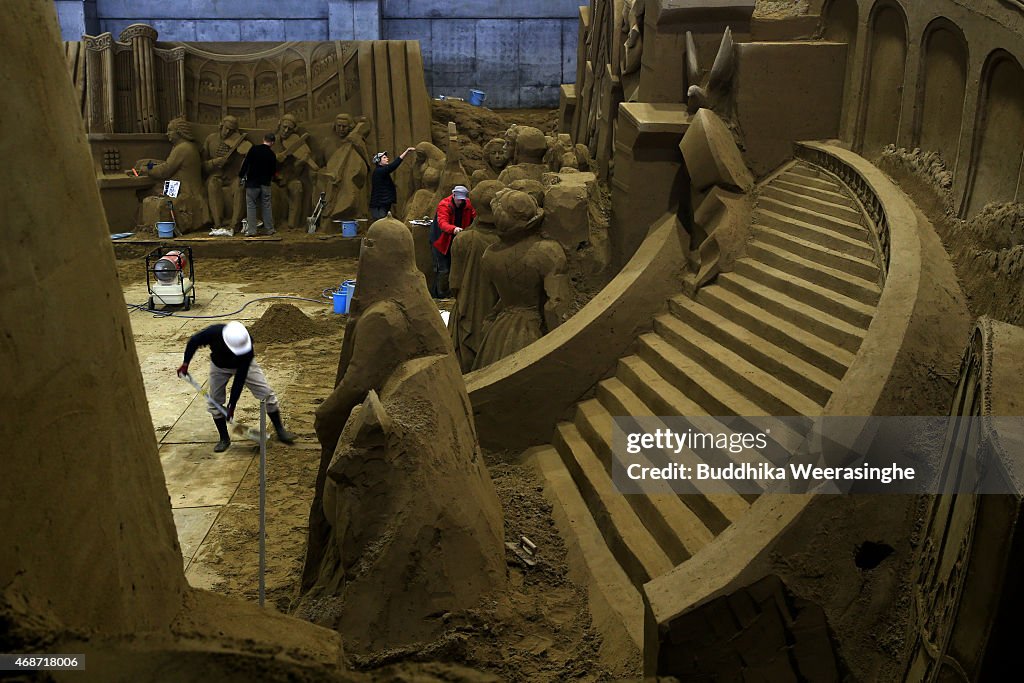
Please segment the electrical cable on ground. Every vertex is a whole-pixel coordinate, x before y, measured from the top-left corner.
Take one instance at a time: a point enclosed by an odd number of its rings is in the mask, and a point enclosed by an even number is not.
[[[214,315],[185,315],[178,312],[149,310],[145,304],[136,304],[128,303],[126,304],[129,309],[135,309],[152,313],[154,318],[174,317],[188,319],[213,319],[233,316],[239,313],[252,304],[261,301],[275,299],[283,299],[296,300],[322,304],[326,305],[330,305],[330,301],[295,296],[283,295],[268,296],[260,297],[247,302],[240,308],[232,312]],[[325,298],[328,290],[324,290]]]

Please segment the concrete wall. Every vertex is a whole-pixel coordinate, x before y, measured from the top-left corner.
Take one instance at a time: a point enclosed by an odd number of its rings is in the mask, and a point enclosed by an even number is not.
[[[493,107],[558,107],[560,83],[574,83],[576,79],[576,51],[580,0],[464,0],[460,4],[446,0],[382,0],[383,37],[390,39],[419,39],[422,43],[428,88],[433,96],[447,95],[468,98],[470,88],[476,88],[487,92],[486,104]]]
[[[468,98],[471,87],[485,91],[489,107],[558,107],[560,83],[575,83],[578,7],[582,0],[464,0],[458,4],[445,0],[216,0],[55,0],[65,40],[78,40],[83,33],[94,34],[109,31],[116,36],[126,26],[139,22],[150,24],[159,32],[161,41],[255,41],[404,39],[421,41],[428,88],[433,96],[445,95]]]

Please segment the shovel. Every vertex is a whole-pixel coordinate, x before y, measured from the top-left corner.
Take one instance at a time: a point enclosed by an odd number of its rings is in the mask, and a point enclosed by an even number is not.
[[[229,417],[227,409],[211,397],[208,391],[201,386],[192,378],[190,374],[186,374],[182,377],[196,389],[199,393],[203,395],[207,402],[222,414],[227,421],[231,431],[237,436],[260,443],[261,441],[261,434],[259,430],[247,426],[236,422]]]

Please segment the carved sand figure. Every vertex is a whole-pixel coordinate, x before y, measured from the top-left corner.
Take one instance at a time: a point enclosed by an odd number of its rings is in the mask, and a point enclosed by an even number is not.
[[[433,274],[433,260],[429,237],[429,224],[414,224],[410,221],[421,221],[425,218],[428,223],[435,212],[439,197],[439,183],[445,167],[445,155],[439,148],[429,142],[421,142],[415,146],[416,155],[412,170],[414,192],[411,198],[407,201],[405,209],[405,222],[413,236],[417,265],[426,280],[431,281]]]
[[[688,87],[687,92],[687,109],[692,114],[696,114],[699,109],[704,108],[714,111],[721,116],[728,118],[728,101],[732,88],[732,80],[735,73],[735,49],[730,27],[726,27],[718,52],[706,80],[702,84],[700,66],[698,62],[697,52],[692,33],[688,31],[686,61]]]
[[[580,169],[580,161],[578,157],[576,147],[568,134],[561,134],[548,139],[548,149],[544,157],[544,161],[550,171],[556,173],[565,168]]]
[[[623,93],[627,101],[635,101],[637,89],[639,85],[639,74],[643,51],[643,36],[645,5],[645,0],[625,0],[623,7],[622,25],[623,45],[620,55],[620,77],[622,81]]]
[[[365,134],[369,129],[369,123],[365,121],[355,123],[349,114],[343,113],[336,116],[333,129],[337,138],[330,143],[333,148],[324,166],[317,175],[317,193],[325,192],[326,209],[322,219],[323,224],[329,224],[332,219],[352,219],[368,215],[368,195],[367,182],[371,166],[370,159],[365,143]]]
[[[491,205],[500,242],[488,248],[481,258],[481,266],[485,280],[496,288],[499,299],[490,316],[478,354],[474,360],[473,369],[482,368],[525,347],[566,320],[570,286],[566,272],[567,261],[563,248],[556,241],[542,238],[538,233],[544,214],[532,197],[524,192],[506,189],[499,191]]]
[[[215,227],[227,227],[233,230],[239,225],[244,209],[244,192],[239,190],[238,174],[242,161],[252,145],[239,130],[238,118],[230,115],[223,118],[217,132],[209,135],[206,139],[202,148],[203,170],[207,175],[206,185],[211,217]],[[225,205],[232,207],[229,217],[225,210]]]
[[[548,149],[546,138],[539,129],[528,126],[517,126],[517,131],[514,136],[515,140],[515,149],[514,164],[507,167],[501,172],[498,179],[507,185],[517,180],[526,179],[541,181],[544,173],[550,170],[543,160]]]
[[[304,179],[309,171],[316,173],[320,167],[313,158],[313,154],[306,142],[309,133],[297,134],[298,123],[294,115],[286,114],[280,120],[277,129],[277,138],[273,147],[278,159],[278,171],[280,182],[286,193],[288,211],[285,226],[293,229],[299,226],[305,187]]]
[[[473,185],[486,180],[496,180],[501,172],[509,164],[509,151],[503,138],[493,138],[483,146],[483,155],[486,166],[473,172],[471,179]]]
[[[445,160],[445,164],[440,181],[440,187],[446,192],[448,188],[460,185],[468,187],[471,183],[470,178],[462,163],[462,154],[455,122],[448,122],[448,145]],[[435,198],[439,201],[445,196],[443,193]]]
[[[210,218],[202,176],[203,165],[190,124],[184,118],[176,118],[168,123],[167,136],[173,146],[166,161],[146,169],[147,164],[137,163],[139,172],[159,181],[176,179],[180,184],[177,197],[170,200],[166,197],[149,196],[144,198],[142,208],[142,222],[146,225],[153,225],[157,222],[171,220],[169,201],[173,202],[174,218],[179,232],[186,233],[200,228],[210,223]],[[162,192],[162,187],[158,184],[153,191]]]
[[[372,224],[363,243],[351,313],[341,353],[337,387],[316,412],[315,428],[323,450],[310,519],[309,542],[303,579],[303,609],[320,621],[347,634],[346,645],[349,650],[371,650],[430,641],[447,626],[435,615],[477,607],[482,597],[505,586],[505,569],[502,512],[477,442],[469,399],[444,326],[415,266],[412,237],[402,222],[387,217]]]
[[[477,217],[473,224],[452,242],[451,253],[450,288],[456,300],[456,306],[449,319],[449,329],[456,355],[463,372],[469,372],[481,345],[484,322],[498,300],[497,291],[492,283],[485,280],[480,262],[485,249],[499,241],[491,203],[496,195],[504,186],[496,180],[484,180],[474,186],[470,193],[470,201],[477,211]]]

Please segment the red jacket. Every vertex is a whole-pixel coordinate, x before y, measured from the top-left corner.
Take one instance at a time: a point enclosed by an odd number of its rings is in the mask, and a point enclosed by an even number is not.
[[[468,198],[465,201],[462,212],[461,225],[454,225],[454,210],[453,199],[451,194],[440,201],[437,210],[437,219],[441,234],[432,244],[441,253],[447,255],[454,237],[456,227],[468,228],[476,217],[476,212]]]

